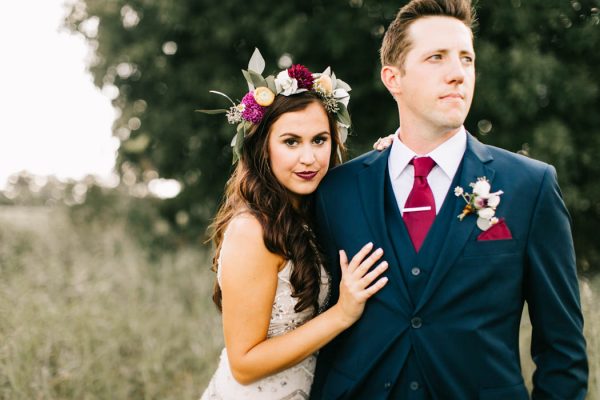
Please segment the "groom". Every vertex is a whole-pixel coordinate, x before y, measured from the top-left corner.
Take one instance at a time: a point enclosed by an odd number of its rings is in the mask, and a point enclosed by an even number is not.
[[[319,188],[316,201],[319,239],[331,263],[333,304],[338,294],[339,277],[338,249],[354,254],[369,240],[382,249],[389,264],[389,283],[369,301],[361,319],[320,352],[311,399],[366,399],[517,400],[530,398],[522,378],[519,357],[519,328],[524,302],[528,304],[533,329],[531,353],[537,367],[533,377],[533,399],[585,399],[587,380],[587,364],[570,221],[558,187],[553,166],[480,143],[462,127],[471,105],[475,82],[475,59],[471,26],[474,19],[469,0],[413,0],[401,9],[386,32],[381,49],[381,79],[397,103],[401,124],[389,149],[368,153],[331,171]]]

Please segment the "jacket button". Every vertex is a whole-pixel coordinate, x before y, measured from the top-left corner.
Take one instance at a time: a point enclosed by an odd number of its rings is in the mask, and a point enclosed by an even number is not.
[[[390,389],[392,385],[391,382],[385,382],[384,387],[386,389]]]
[[[419,389],[419,383],[417,381],[414,381],[410,382],[410,389],[414,391],[415,391]]]
[[[422,327],[422,322],[421,318],[417,317],[415,317],[411,319],[411,324],[412,328],[417,329],[421,327]]]
[[[413,276],[417,276],[420,275],[421,271],[420,268],[416,267],[415,267],[411,269],[411,272]]]

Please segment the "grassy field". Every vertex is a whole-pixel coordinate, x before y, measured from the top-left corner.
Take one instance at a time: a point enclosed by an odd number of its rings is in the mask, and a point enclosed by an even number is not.
[[[0,207],[0,399],[197,399],[214,370],[222,343],[220,319],[210,300],[213,277],[207,266],[208,256],[202,248],[186,248],[154,259],[131,238],[127,227],[120,223],[74,225],[64,209]],[[600,312],[592,307],[600,292],[598,278],[594,283],[582,281],[582,300],[586,317],[586,333],[591,362],[590,399],[598,399]],[[524,321],[522,332],[522,347],[527,350],[530,328]],[[531,361],[523,357],[524,374],[528,377],[532,370]]]

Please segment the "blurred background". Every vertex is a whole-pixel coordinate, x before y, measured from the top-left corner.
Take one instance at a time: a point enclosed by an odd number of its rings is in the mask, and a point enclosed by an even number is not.
[[[379,80],[378,50],[385,28],[406,1],[350,0],[271,1],[245,2],[230,0],[25,0],[0,3],[0,41],[3,51],[0,74],[0,399],[197,399],[215,368],[222,341],[220,319],[210,300],[214,275],[210,270],[211,250],[205,230],[220,200],[231,166],[230,142],[234,131],[223,119],[193,112],[198,108],[225,108],[225,100],[208,92],[214,88],[240,100],[246,91],[241,72],[257,46],[267,61],[266,75],[300,62],[317,73],[329,66],[353,88],[350,109],[355,127],[348,141],[352,157],[369,149],[376,138],[392,133],[398,125],[396,107]],[[562,192],[572,217],[591,368],[589,400],[600,398],[600,313],[595,305],[600,295],[600,241],[596,232],[600,219],[600,148],[600,0],[482,0],[478,2],[479,25],[476,30],[477,80],[475,100],[465,127],[480,140],[551,163],[557,168]],[[522,358],[525,380],[530,384],[533,367],[527,353],[531,329],[525,316],[522,328]]]

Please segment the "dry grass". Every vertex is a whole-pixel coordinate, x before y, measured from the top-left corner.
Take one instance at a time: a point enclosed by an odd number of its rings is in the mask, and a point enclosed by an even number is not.
[[[593,400],[600,399],[600,311],[597,307],[597,299],[600,293],[600,276],[593,280],[581,279],[580,284],[581,301],[584,318],[584,333],[587,343],[587,350],[589,362],[589,380],[588,399]],[[535,366],[529,353],[531,338],[531,326],[526,308],[525,307],[521,324],[520,344],[522,369],[526,384],[531,390],[532,386],[532,376]]]
[[[74,226],[63,209],[0,207],[0,399],[22,400],[45,399],[197,399],[214,370],[222,343],[220,319],[210,300],[213,277],[207,266],[208,257],[202,249],[184,248],[175,253],[164,254],[155,261],[149,261],[147,249],[141,249],[122,224]],[[590,399],[600,398],[600,351],[599,347],[600,313],[593,303],[600,292],[600,278],[592,282],[582,281],[581,288],[590,360]],[[522,352],[528,353],[530,328],[525,316],[522,328]],[[523,369],[528,383],[533,369],[531,360],[524,354]]]
[[[61,209],[5,208],[0,211],[0,399],[196,399],[209,378],[222,343],[219,317],[209,300],[213,277],[206,266],[206,255],[200,250],[186,249],[174,254],[166,254],[156,262],[149,262],[144,252],[128,237],[124,226],[96,227],[74,227]]]

